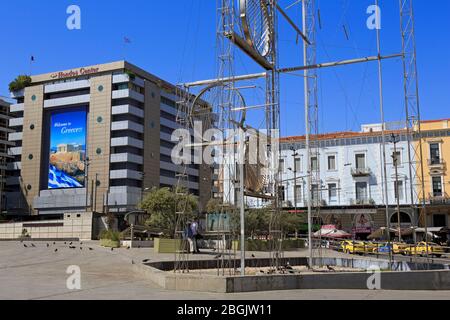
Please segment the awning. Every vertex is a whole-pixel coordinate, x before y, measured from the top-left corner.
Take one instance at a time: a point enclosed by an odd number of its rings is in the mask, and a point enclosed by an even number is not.
[[[332,229],[322,229],[313,234],[313,236],[316,238],[326,238],[337,239],[350,238],[351,236],[352,235],[342,230]]]

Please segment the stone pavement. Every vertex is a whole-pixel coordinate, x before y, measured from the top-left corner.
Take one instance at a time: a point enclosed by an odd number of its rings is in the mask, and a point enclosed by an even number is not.
[[[113,251],[99,247],[97,242],[92,242],[80,244],[75,242],[76,249],[68,249],[69,245],[59,242],[54,245],[50,243],[47,249],[47,242],[34,242],[35,248],[31,247],[31,243],[26,243],[29,248],[25,248],[20,242],[0,242],[0,299],[10,300],[21,299],[43,299],[47,300],[58,299],[77,300],[75,299],[104,300],[116,299],[125,300],[150,299],[155,300],[215,299],[226,300],[243,300],[299,299],[303,300],[316,299],[430,299],[450,299],[450,292],[372,291],[348,290],[301,290],[248,293],[236,294],[218,294],[191,292],[179,292],[163,290],[153,283],[132,271],[131,259],[138,263],[145,259],[156,260],[174,260],[174,254],[162,255],[153,254],[153,249],[117,249]],[[66,272],[67,268],[72,265],[79,266],[81,271],[81,290],[72,291],[67,289],[66,282],[69,276]],[[301,256],[307,254],[306,250],[298,252],[288,252],[285,256]],[[210,259],[214,257],[214,253],[207,255],[196,255],[194,259]],[[267,257],[267,254],[255,253],[256,257]],[[334,255],[339,253],[326,253]]]

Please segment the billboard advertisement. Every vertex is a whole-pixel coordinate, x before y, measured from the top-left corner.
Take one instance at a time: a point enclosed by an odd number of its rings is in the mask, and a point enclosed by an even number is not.
[[[50,143],[48,189],[84,188],[85,184],[85,169],[86,149],[87,113],[86,109],[77,109],[77,110],[53,112],[50,116]]]

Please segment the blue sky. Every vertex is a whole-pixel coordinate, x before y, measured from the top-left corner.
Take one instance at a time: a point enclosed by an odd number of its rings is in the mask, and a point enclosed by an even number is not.
[[[117,60],[126,59],[170,82],[189,81],[215,77],[216,71],[215,46],[216,0],[137,0],[121,1],[93,0],[49,1],[18,0],[0,2],[0,27],[2,46],[0,53],[0,95],[7,95],[7,84],[18,74],[28,73],[36,74]],[[415,0],[418,60],[422,114],[423,119],[450,118],[450,44],[446,33],[450,28],[450,0]],[[376,63],[372,63],[324,70],[319,71],[320,131],[359,130],[361,123],[375,123],[380,121],[379,110]],[[375,0],[317,0],[321,12],[322,28],[318,33],[318,61],[323,62],[376,54],[375,32],[366,29],[367,9]],[[282,135],[304,134],[302,78],[286,75],[281,77],[281,103]],[[401,60],[384,61],[386,117],[388,121],[404,119],[402,73]],[[398,8],[398,0],[381,0],[383,54],[399,53],[401,47]],[[282,66],[298,65],[302,61],[301,46],[295,44],[295,35],[285,22],[281,22],[279,34],[280,46],[280,61]],[[66,8],[72,4],[80,5],[82,12],[82,30],[70,31],[66,28]],[[236,58],[236,73],[260,71],[244,56]],[[300,6],[288,10],[292,18],[300,23]],[[282,7],[288,6],[294,0],[279,0]],[[132,43],[124,46],[123,36],[130,38]],[[349,40],[344,36],[343,24],[349,32]],[[36,61],[31,67],[30,55],[35,55]]]

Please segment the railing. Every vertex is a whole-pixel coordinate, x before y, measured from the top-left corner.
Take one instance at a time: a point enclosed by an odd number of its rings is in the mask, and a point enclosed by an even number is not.
[[[375,205],[375,201],[373,199],[369,198],[363,198],[361,199],[350,199],[350,205]]]
[[[352,176],[370,176],[371,174],[372,173],[370,168],[352,168],[351,172]]]
[[[431,194],[431,192],[428,196],[428,202],[431,204],[445,204],[450,203],[450,198],[448,194],[447,193],[435,194]]]
[[[428,166],[432,167],[433,166],[445,166],[446,162],[442,159],[434,158],[436,159],[429,159],[428,162]]]

